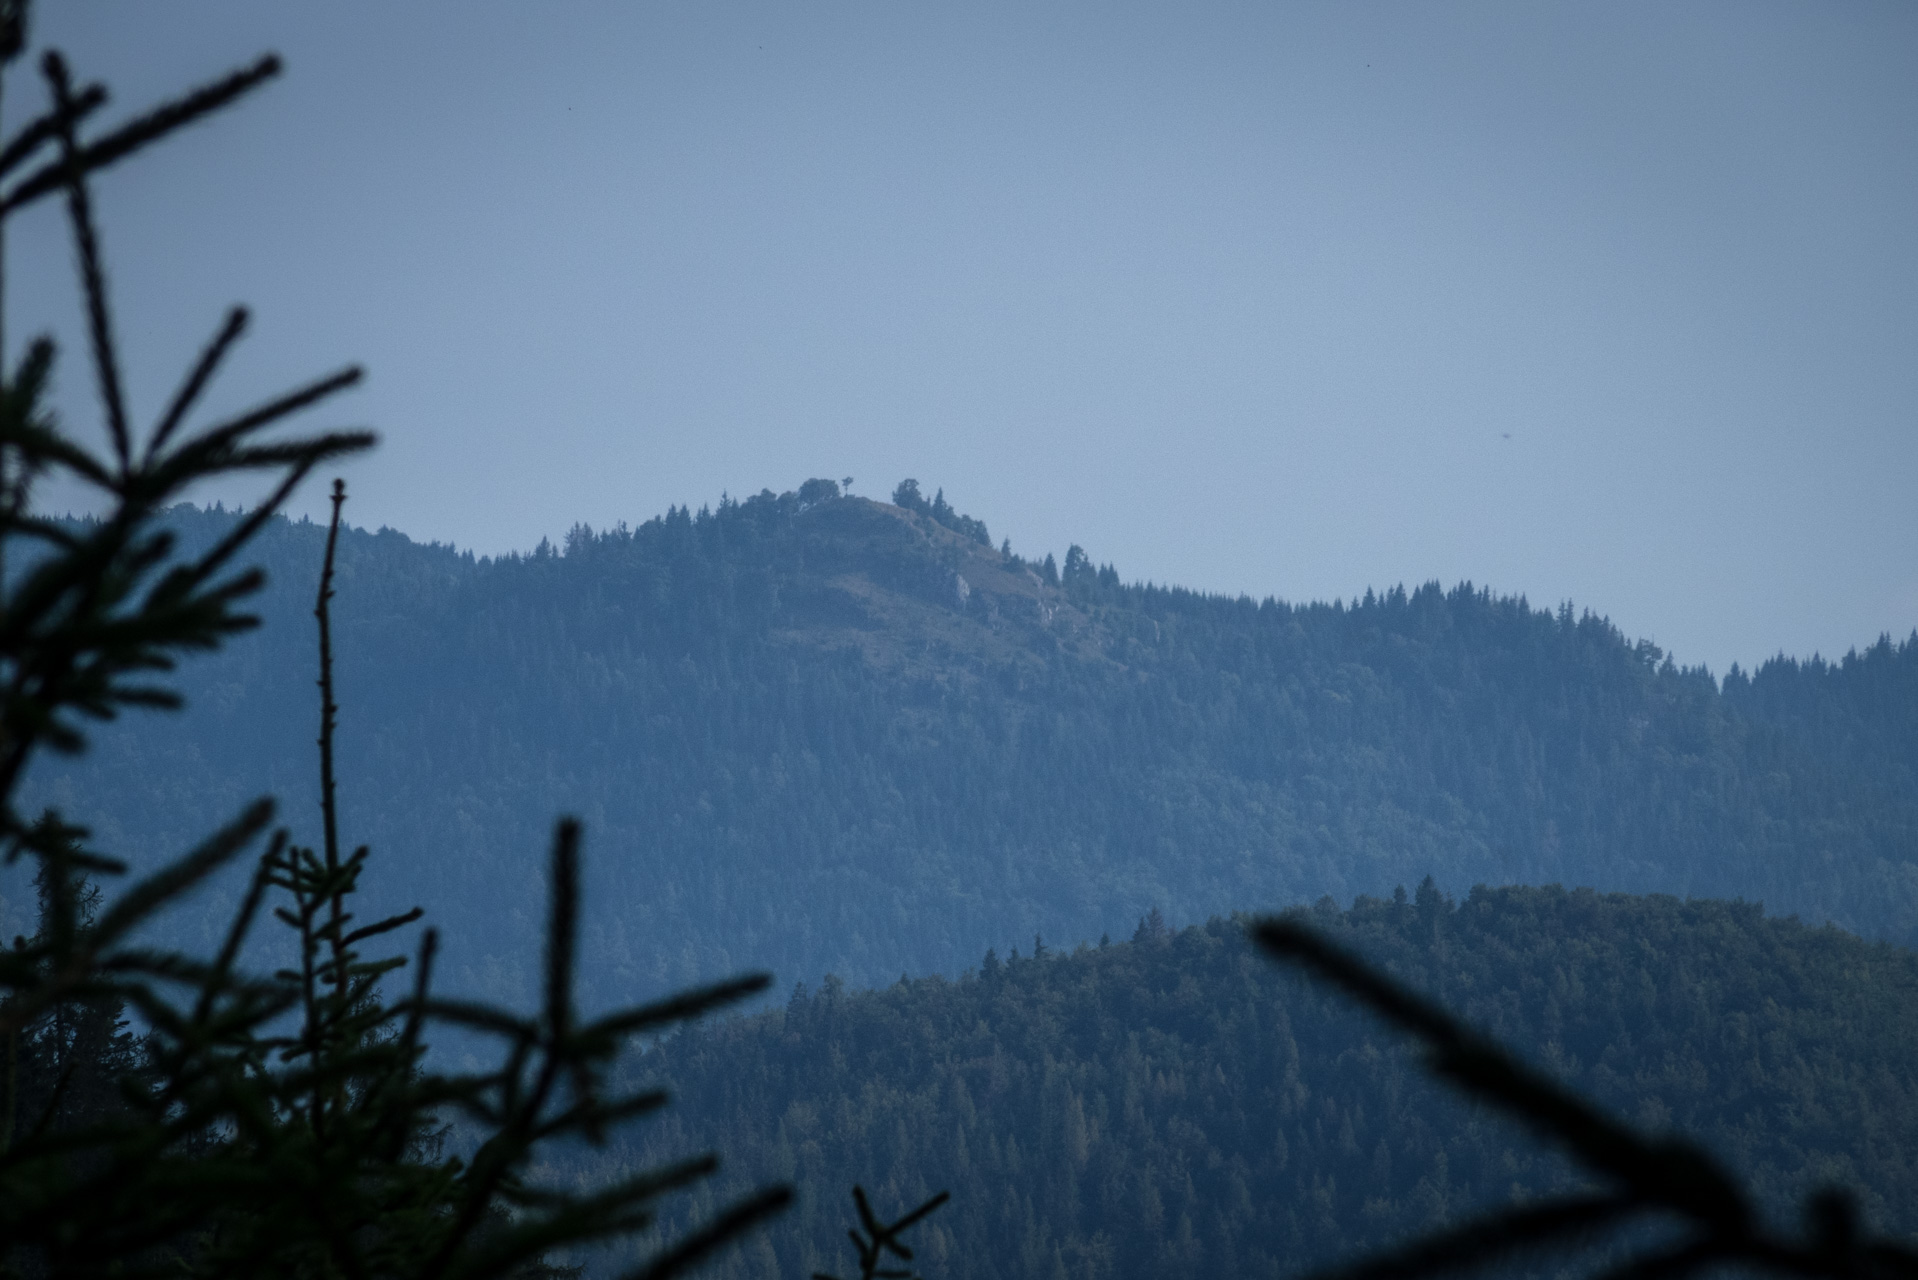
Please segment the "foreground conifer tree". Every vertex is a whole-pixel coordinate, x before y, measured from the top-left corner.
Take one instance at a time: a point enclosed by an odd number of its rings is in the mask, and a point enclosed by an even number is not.
[[[38,337],[12,362],[0,329],[0,856],[33,864],[42,899],[42,926],[0,955],[0,1271],[14,1275],[493,1276],[537,1272],[551,1249],[641,1231],[657,1198],[712,1171],[710,1155],[652,1169],[589,1193],[540,1189],[526,1180],[535,1152],[558,1138],[600,1139],[609,1127],[663,1105],[662,1094],[608,1092],[606,1071],[623,1042],[763,988],[755,975],[583,1023],[572,1009],[581,832],[566,820],[555,831],[543,1008],[532,1016],[432,996],[433,932],[411,955],[367,956],[360,948],[417,921],[420,911],[362,925],[351,912],[366,848],[343,855],[333,783],[329,543],[316,610],[321,633],[323,833],[311,847],[296,843],[261,799],[183,856],[140,878],[53,812],[29,820],[15,808],[20,780],[38,752],[83,750],[86,725],[132,707],[174,707],[178,697],[155,677],[256,623],[242,608],[262,577],[235,565],[245,546],[314,468],[372,444],[363,430],[281,437],[268,430],[358,381],[357,368],[330,374],[231,419],[189,428],[198,399],[248,322],[243,309],[229,314],[150,431],[138,432],[122,383],[89,178],[246,94],[281,70],[273,56],[100,133],[84,133],[108,98],[103,86],[76,83],[57,52],[40,59],[48,106],[0,143],[0,222],[39,200],[64,201],[74,241],[107,448],[91,450],[62,428],[46,402],[55,344]],[[216,956],[191,956],[154,945],[151,926],[169,905],[251,851],[257,862],[250,886]],[[271,494],[203,555],[183,556],[159,518],[194,483],[228,474],[265,477]],[[670,1275],[786,1202],[785,1187],[753,1194],[659,1254],[641,1274]],[[498,1039],[501,1065],[487,1072],[442,1074],[423,1055],[432,1027],[455,1025]],[[240,955],[264,906],[297,938],[297,966],[269,976],[243,972]],[[50,519],[35,506],[36,487],[51,479],[90,490],[104,514],[87,524]],[[25,0],[0,0],[0,78],[20,62],[28,46]],[[442,1153],[435,1136],[457,1114],[483,1137],[470,1159]],[[124,1008],[149,1030],[144,1055],[133,1055],[118,1018]],[[81,1063],[118,1062],[105,1083]]]

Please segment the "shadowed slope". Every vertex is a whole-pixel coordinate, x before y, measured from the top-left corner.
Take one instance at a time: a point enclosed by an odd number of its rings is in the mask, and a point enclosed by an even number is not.
[[[1273,963],[1250,945],[1238,920],[1170,933],[1142,929],[1131,943],[988,963],[956,982],[930,977],[858,994],[835,985],[794,995],[784,1010],[691,1030],[642,1062],[646,1082],[670,1084],[680,1105],[647,1142],[723,1142],[732,1178],[792,1177],[802,1193],[797,1209],[714,1274],[803,1274],[838,1254],[840,1186],[859,1178],[880,1202],[905,1204],[949,1186],[953,1199],[916,1240],[925,1273],[960,1280],[1000,1277],[1297,1276],[1507,1204],[1576,1191],[1579,1176],[1515,1123],[1431,1078],[1415,1045],[1330,988]],[[1860,1190],[1868,1224],[1906,1239],[1918,1229],[1918,1005],[1918,956],[1728,903],[1537,889],[1480,890],[1455,906],[1430,887],[1396,901],[1362,900],[1343,913],[1327,901],[1307,914],[1312,929],[1441,1002],[1595,1104],[1652,1135],[1675,1130],[1698,1140],[1752,1189],[1769,1224],[1795,1232],[1799,1198],[1826,1182]],[[1571,1268],[1578,1275],[1605,1271],[1601,1251]],[[631,1162],[653,1155],[644,1142],[621,1152]]]

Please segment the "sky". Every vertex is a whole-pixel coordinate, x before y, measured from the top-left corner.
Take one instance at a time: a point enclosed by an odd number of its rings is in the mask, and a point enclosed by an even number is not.
[[[1918,627],[1918,12],[1910,3],[1475,4],[582,3],[65,0],[40,6],[33,36],[115,90],[111,118],[275,49],[289,71],[252,100],[106,175],[98,194],[133,401],[149,421],[230,303],[249,302],[256,323],[209,403],[228,410],[350,361],[369,381],[311,425],[372,425],[383,445],[347,467],[350,520],[491,555],[689,505],[848,475],[871,498],[913,476],[1034,558],[1077,543],[1128,578],[1304,602],[1438,579],[1589,609],[1715,673],[1778,653],[1831,655]],[[76,429],[99,420],[79,343],[72,254],[50,203],[8,230],[7,337],[49,328],[66,341],[59,403]],[[12,120],[43,91],[17,73],[5,96]],[[319,514],[321,482],[294,509]]]

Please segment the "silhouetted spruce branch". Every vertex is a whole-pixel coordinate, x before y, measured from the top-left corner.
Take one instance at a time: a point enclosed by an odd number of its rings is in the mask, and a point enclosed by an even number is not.
[[[93,879],[124,876],[127,863],[86,846],[87,833],[50,812],[30,820],[16,809],[19,779],[37,752],[82,750],[86,724],[128,708],[178,705],[162,677],[184,653],[211,649],[258,622],[241,607],[265,582],[258,570],[228,568],[314,467],[372,444],[363,430],[271,438],[264,433],[357,382],[357,368],[322,377],[211,427],[189,422],[207,386],[245,329],[245,311],[231,310],[150,431],[138,436],[122,379],[90,177],[243,96],[280,70],[271,55],[92,138],[82,134],[107,98],[100,86],[76,87],[63,58],[41,59],[51,106],[0,146],[0,182],[28,170],[0,194],[0,219],[42,196],[64,194],[108,449],[97,453],[68,436],[46,402],[56,351],[50,339],[34,339],[10,374],[0,331],[0,858],[35,865],[42,903],[36,933],[0,953],[0,1275],[470,1277],[553,1275],[549,1252],[644,1230],[660,1197],[712,1173],[717,1159],[697,1156],[586,1192],[537,1186],[530,1177],[540,1149],[554,1140],[604,1141],[609,1127],[659,1108],[663,1095],[608,1088],[610,1066],[628,1038],[762,990],[765,978],[749,976],[580,1024],[574,1008],[581,830],[568,819],[556,831],[543,1005],[534,1016],[436,999],[430,987],[438,937],[427,930],[416,957],[364,951],[420,920],[419,908],[360,924],[353,911],[368,848],[343,853],[335,764],[331,600],[344,489],[336,485],[318,593],[322,834],[315,847],[272,833],[273,803],[261,799],[192,850],[107,897]],[[267,837],[253,877],[212,961],[141,942],[164,911]],[[232,474],[264,477],[271,494],[198,557],[182,556],[162,517],[192,484]],[[787,1203],[788,1189],[760,1191],[657,1254],[648,1274],[670,1275]],[[425,1043],[433,1024],[473,1029],[498,1044],[496,1067],[451,1075],[431,1068]],[[294,963],[272,976],[244,972],[241,960],[265,907],[294,939]],[[34,509],[35,489],[50,477],[91,492],[103,514],[86,522],[54,520]],[[0,0],[0,63],[14,63],[27,47],[24,0]],[[449,1118],[477,1120],[480,1142],[469,1158],[442,1150]],[[66,1027],[84,1024],[101,1047],[92,1057],[65,1054]],[[407,997],[388,1002],[384,983],[412,963]],[[128,1012],[146,1026],[144,1045],[126,1032]]]
[[[1320,1280],[1409,1280],[1494,1264],[1522,1250],[1575,1250],[1634,1220],[1679,1222],[1684,1236],[1679,1244],[1638,1254],[1602,1273],[1618,1280],[1665,1280],[1733,1266],[1792,1276],[1900,1280],[1918,1277],[1918,1253],[1892,1240],[1868,1238],[1861,1231],[1855,1199],[1843,1189],[1828,1187],[1813,1194],[1803,1207],[1804,1232],[1794,1238],[1764,1228],[1753,1197],[1704,1150],[1686,1140],[1646,1138],[1467,1026],[1445,1010],[1323,938],[1298,918],[1282,917],[1256,923],[1252,934],[1266,952],[1326,979],[1422,1043],[1430,1071],[1526,1125],[1543,1139],[1561,1147],[1607,1189],[1601,1193],[1511,1208],[1368,1260],[1323,1272]]]
[[[950,1197],[950,1192],[941,1191],[892,1223],[885,1223],[874,1214],[862,1186],[854,1185],[852,1192],[860,1224],[847,1232],[856,1250],[863,1280],[920,1280],[910,1269],[881,1266],[887,1253],[907,1263],[913,1259],[913,1253],[900,1238],[901,1233],[945,1204]],[[828,1273],[814,1272],[812,1280],[839,1280]]]

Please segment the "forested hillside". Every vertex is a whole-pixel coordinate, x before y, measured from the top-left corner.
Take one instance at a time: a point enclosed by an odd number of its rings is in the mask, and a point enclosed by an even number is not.
[[[648,1056],[645,1073],[672,1086],[676,1104],[618,1155],[632,1161],[712,1144],[727,1152],[730,1179],[794,1178],[803,1196],[797,1208],[715,1270],[716,1277],[846,1273],[847,1185],[862,1182],[881,1213],[897,1213],[946,1188],[953,1200],[912,1234],[922,1272],[946,1280],[1179,1276],[1289,1277],[1515,1200],[1569,1188],[1568,1168],[1514,1126],[1428,1080],[1398,1034],[1256,953],[1237,920],[1169,933],[1143,927],[1131,943],[987,960],[958,981],[929,977],[857,994],[832,983],[778,1010],[685,1033]],[[1918,956],[1770,917],[1747,905],[1544,889],[1479,889],[1457,907],[1428,885],[1408,901],[1361,900],[1347,913],[1326,901],[1309,914],[1314,925],[1436,997],[1602,1105],[1650,1131],[1675,1130],[1703,1143],[1751,1185],[1782,1227],[1796,1230],[1799,1198],[1825,1183],[1853,1187],[1878,1228],[1910,1238],[1918,1221]]]
[[[983,524],[903,485],[894,504],[841,496],[830,480],[600,533],[578,528],[562,546],[489,561],[384,531],[342,537],[336,620],[346,838],[374,844],[370,891],[385,906],[424,902],[449,930],[448,981],[510,997],[528,985],[521,958],[536,948],[544,851],[555,814],[578,813],[587,829],[589,983],[607,1000],[753,965],[813,981],[828,970],[855,984],[962,969],[988,947],[1042,934],[1069,942],[1122,931],[1152,906],[1176,923],[1437,879],[1442,886],[1546,882],[1751,899],[1897,941],[1918,937],[1918,641],[1881,643],[1838,664],[1777,662],[1717,685],[1588,614],[1542,611],[1474,587],[1395,589],[1354,602],[1294,605],[1127,584],[1074,548],[1059,567],[994,547]],[[302,824],[313,813],[314,653],[310,614],[322,529],[278,521],[258,544],[271,578],[264,630],[183,671],[191,708],[179,723],[142,715],[103,730],[90,757],[43,767],[32,787],[122,851],[177,852],[256,792],[278,793]],[[234,516],[180,508],[175,521],[189,543],[213,539]]]

